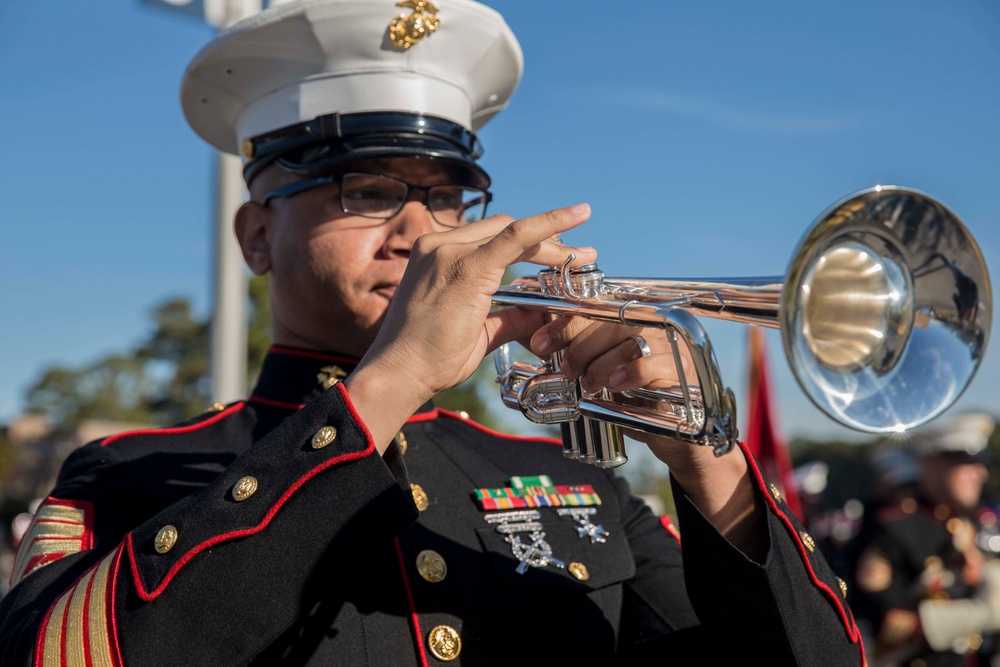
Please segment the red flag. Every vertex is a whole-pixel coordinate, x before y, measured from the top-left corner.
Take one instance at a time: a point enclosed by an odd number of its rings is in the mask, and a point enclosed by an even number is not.
[[[790,455],[785,441],[780,432],[774,412],[770,374],[762,331],[758,327],[750,326],[748,344],[750,358],[747,424],[744,440],[748,448],[757,458],[763,471],[771,481],[778,486],[788,507],[800,520],[804,518],[794,479]]]

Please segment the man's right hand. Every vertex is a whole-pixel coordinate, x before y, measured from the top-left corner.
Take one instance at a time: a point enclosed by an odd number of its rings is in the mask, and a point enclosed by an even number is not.
[[[527,338],[546,321],[542,312],[508,307],[491,312],[493,294],[499,288],[506,268],[513,263],[528,262],[544,266],[561,265],[570,253],[576,253],[576,266],[597,260],[593,248],[571,248],[556,241],[556,236],[585,222],[590,216],[590,206],[583,204],[517,220],[501,214],[448,232],[424,234],[414,244],[405,273],[374,343],[345,384],[361,418],[372,432],[377,447],[382,451],[408,417],[435,394],[468,379],[487,354],[503,343]]]

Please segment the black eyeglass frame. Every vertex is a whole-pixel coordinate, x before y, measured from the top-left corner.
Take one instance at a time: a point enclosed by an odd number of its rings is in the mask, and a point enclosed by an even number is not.
[[[425,207],[437,223],[445,227],[456,228],[460,226],[443,222],[439,219],[430,205],[432,189],[443,187],[453,188],[458,187],[482,193],[481,201],[485,218],[489,203],[493,200],[491,191],[464,185],[448,184],[438,184],[430,186],[415,185],[398,178],[381,174],[346,171],[305,179],[278,187],[265,194],[261,201],[261,206],[267,206],[270,200],[276,197],[291,197],[304,191],[325,185],[338,184],[340,207],[344,214],[378,220],[389,220],[400,212],[407,202],[412,191],[424,191]],[[344,200],[342,182],[344,177],[353,175],[382,178],[406,185],[406,191],[396,209],[390,215],[368,215],[349,210]],[[480,198],[470,202],[462,212],[480,203]]]

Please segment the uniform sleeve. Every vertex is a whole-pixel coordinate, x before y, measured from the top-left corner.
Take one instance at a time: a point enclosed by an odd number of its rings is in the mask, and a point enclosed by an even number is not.
[[[846,600],[846,584],[835,576],[811,538],[783,501],[776,487],[766,482],[751,454],[741,445],[758,499],[765,509],[769,545],[763,563],[754,562],[728,542],[695,507],[675,482],[674,489],[681,529],[687,587],[694,607],[709,636],[708,645],[717,664],[739,664],[754,655],[753,664],[834,666],[863,665],[864,658],[860,635]]]
[[[65,477],[53,494],[59,501],[74,503],[90,512],[91,525],[110,526],[73,545],[60,556],[23,573],[24,578],[1,603],[0,652],[3,665],[245,664],[304,613],[309,590],[335,588],[351,576],[352,570],[417,518],[401,459],[390,450],[382,459],[342,385],[337,385],[237,457],[214,482],[137,524],[116,541],[107,538],[115,521],[103,521],[104,512],[121,513],[131,503],[128,497],[108,499],[102,485],[115,489],[116,462],[106,458]]]
[[[751,455],[744,451],[750,465],[751,479],[759,499],[767,513],[768,551],[762,563],[754,562],[728,542],[688,499],[681,487],[674,482],[673,488],[680,528],[679,538],[672,537],[648,510],[635,515],[630,526],[630,543],[637,565],[637,576],[626,596],[625,618],[644,618],[644,633],[644,644],[636,644],[633,650],[643,661],[679,652],[698,664],[732,665],[736,664],[862,666],[864,658],[858,630],[845,599],[846,587],[833,573],[810,538],[770,484],[761,475]],[[669,540],[680,541],[686,594],[677,590],[676,546],[671,550]]]

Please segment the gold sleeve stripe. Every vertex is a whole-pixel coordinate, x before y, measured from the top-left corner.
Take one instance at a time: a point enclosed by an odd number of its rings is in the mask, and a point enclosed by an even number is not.
[[[20,542],[10,580],[11,587],[20,582],[24,577],[45,565],[68,555],[88,549],[92,546],[92,515],[90,502],[62,500],[50,497],[45,500],[39,508],[28,530]]]
[[[87,663],[82,628],[83,612],[87,602],[94,576],[94,572],[92,568],[74,587],[67,595],[71,595],[63,624],[63,644],[62,649],[64,657],[63,665],[80,665],[84,667]]]
[[[121,549],[116,549],[84,574],[75,585],[58,599],[44,622],[35,660],[35,667],[64,667],[70,665],[85,665],[89,667],[116,667],[120,664],[112,651],[112,638],[110,632],[113,624],[108,615],[113,612],[113,601],[111,597],[113,578],[110,571]]]
[[[53,498],[49,498],[40,506],[36,516],[44,520],[68,523],[83,524],[85,517],[85,513],[83,509],[71,505],[66,501],[59,501]]]
[[[62,595],[47,618],[43,630],[43,647],[44,651],[41,657],[41,667],[61,667],[62,625],[68,601],[67,595]]]

